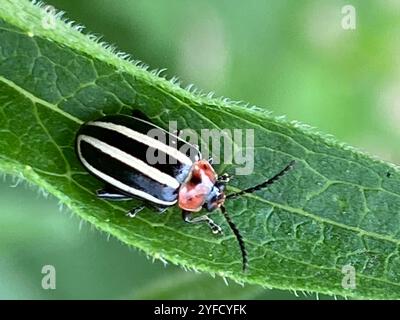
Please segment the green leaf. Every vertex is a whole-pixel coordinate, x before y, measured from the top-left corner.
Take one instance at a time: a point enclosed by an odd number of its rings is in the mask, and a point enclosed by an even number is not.
[[[44,27],[42,19],[49,19],[44,10],[26,1],[2,0],[0,4],[0,169],[30,181],[52,194],[82,218],[126,243],[141,249],[150,255],[187,267],[218,274],[238,281],[285,289],[301,290],[363,298],[400,298],[400,257],[398,247],[400,240],[400,171],[392,165],[374,159],[320,134],[301,124],[274,117],[260,110],[243,106],[229,101],[196,95],[126,60],[58,18],[53,29]],[[110,113],[130,113],[131,108],[139,108],[158,124],[167,128],[168,120],[177,120],[180,128],[255,129],[255,166],[253,175],[236,177],[229,188],[234,191],[254,185],[272,176],[292,160],[296,160],[295,169],[269,188],[227,203],[227,209],[243,235],[249,254],[249,271],[241,272],[241,260],[236,241],[220,214],[213,214],[226,231],[224,236],[213,236],[207,227],[186,225],[181,220],[179,210],[172,209],[162,216],[147,210],[134,219],[128,219],[124,213],[137,202],[115,203],[97,199],[93,193],[101,184],[85,172],[77,160],[73,148],[74,135],[82,122]],[[351,264],[356,270],[356,289],[344,289],[342,267]],[[216,166],[218,172],[234,172],[235,165]]]

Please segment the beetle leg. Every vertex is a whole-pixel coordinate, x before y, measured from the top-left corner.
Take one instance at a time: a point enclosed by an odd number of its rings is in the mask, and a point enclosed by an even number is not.
[[[156,213],[162,214],[169,208],[167,207],[163,207],[151,206],[158,212]]]
[[[201,216],[193,218],[191,212],[183,210],[182,213],[183,220],[188,223],[207,223],[210,228],[214,234],[222,234],[222,230],[220,226],[218,225],[211,219],[206,215]]]
[[[134,208],[128,211],[128,213],[126,215],[131,218],[134,218],[137,214],[138,213],[144,209],[146,207],[144,206],[141,206]]]
[[[130,200],[132,199],[132,197],[122,194],[117,191],[113,189],[108,186],[105,187],[105,188],[97,190],[96,193],[97,197],[101,198],[102,199],[113,200],[117,201]]]
[[[141,206],[131,209],[126,215],[131,218],[134,218],[137,214],[137,213],[141,212],[145,207],[146,209],[146,205],[141,205]],[[157,213],[161,214],[165,212],[168,208],[169,207],[160,207],[152,206],[150,207],[155,209]]]

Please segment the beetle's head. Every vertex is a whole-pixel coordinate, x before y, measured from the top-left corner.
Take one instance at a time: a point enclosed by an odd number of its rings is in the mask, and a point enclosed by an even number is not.
[[[209,162],[205,160],[199,160],[194,163],[188,178],[181,186],[179,190],[178,203],[180,208],[187,211],[197,212],[204,208],[210,211],[212,211],[218,208],[223,204],[225,199],[224,188],[224,184],[217,181],[217,175]]]
[[[225,183],[229,181],[229,176],[223,176],[218,180],[217,175],[209,162],[204,160],[201,160],[194,163],[190,174],[185,182],[181,184],[179,191],[178,200],[179,207],[184,210],[194,212],[200,211],[203,207],[209,211],[213,211],[220,208],[229,226],[235,235],[239,244],[241,250],[243,263],[243,271],[246,271],[247,261],[247,253],[243,239],[236,225],[232,222],[223,205],[226,198],[224,191],[225,187]]]

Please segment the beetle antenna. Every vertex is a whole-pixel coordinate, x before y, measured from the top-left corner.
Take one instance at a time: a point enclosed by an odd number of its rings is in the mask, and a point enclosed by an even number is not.
[[[277,181],[283,176],[290,170],[292,169],[295,163],[295,160],[292,160],[287,166],[274,176],[271,178],[257,185],[243,190],[235,193],[231,193],[226,196],[226,198],[235,198],[239,196],[241,196],[248,193],[252,193],[267,187],[271,185]]]
[[[242,269],[244,273],[246,270],[248,261],[247,256],[247,252],[243,238],[238,229],[231,219],[226,210],[224,206],[220,207],[222,213],[230,228],[236,237],[237,240],[241,251],[242,259]]]

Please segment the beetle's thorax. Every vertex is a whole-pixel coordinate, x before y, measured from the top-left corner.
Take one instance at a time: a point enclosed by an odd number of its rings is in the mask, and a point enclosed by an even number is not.
[[[217,183],[217,175],[209,162],[205,160],[198,160],[193,165],[191,171],[186,181],[180,186],[178,200],[179,207],[184,210],[195,212],[200,211],[203,207],[210,211],[213,211],[222,205],[225,199],[223,191],[224,185]]]

